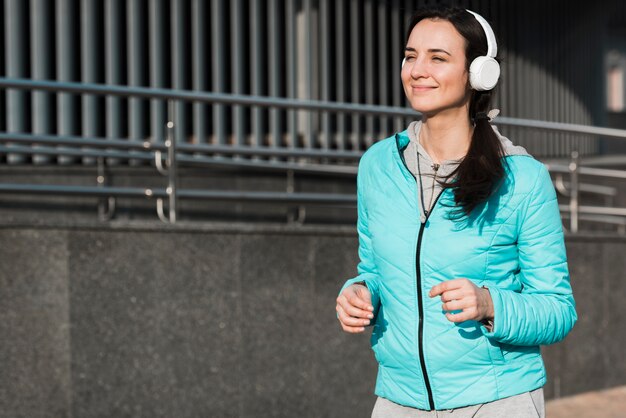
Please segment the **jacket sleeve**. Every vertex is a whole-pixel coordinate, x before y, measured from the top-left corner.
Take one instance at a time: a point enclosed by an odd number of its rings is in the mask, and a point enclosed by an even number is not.
[[[359,173],[357,177],[357,210],[358,214],[357,227],[359,242],[359,246],[358,253],[360,261],[357,267],[357,276],[346,281],[341,289],[340,293],[347,287],[353,283],[364,282],[370,291],[372,298],[372,304],[375,317],[380,303],[379,290],[379,275],[372,252],[371,237],[368,225],[368,219],[366,206],[366,202],[363,196],[362,176],[361,172],[362,168],[362,163],[359,168]]]
[[[543,345],[553,344],[563,339],[569,333],[577,319],[574,300],[570,284],[562,226],[556,195],[550,176],[546,168],[542,165],[539,175],[533,187],[519,209],[521,213],[518,225],[519,279],[522,285],[521,292],[501,289],[494,286],[489,288],[494,306],[494,322],[492,332],[482,329],[485,335],[502,343],[524,346]]]

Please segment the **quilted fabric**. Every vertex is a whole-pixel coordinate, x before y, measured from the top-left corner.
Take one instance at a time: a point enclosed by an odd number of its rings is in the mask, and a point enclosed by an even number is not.
[[[535,389],[545,384],[546,376],[539,346],[554,343],[564,338],[577,319],[568,273],[562,228],[556,196],[548,171],[541,163],[528,156],[505,156],[506,179],[494,195],[468,218],[455,221],[448,217],[454,203],[452,192],[448,189],[442,193],[424,225],[420,249],[419,276],[416,261],[419,231],[421,227],[415,179],[404,163],[401,155],[408,142],[407,131],[373,145],[362,157],[357,181],[359,252],[358,276],[347,281],[344,286],[364,280],[372,293],[375,315],[371,342],[379,367],[375,394],[402,405],[423,409],[449,409],[492,401]],[[434,285],[455,278],[468,278],[476,284],[490,288],[495,310],[494,326],[491,332],[475,320],[456,324],[446,320],[439,298],[428,298],[428,292]],[[419,338],[418,286],[420,286],[423,309],[423,338]],[[424,369],[420,363],[420,347],[423,351]]]

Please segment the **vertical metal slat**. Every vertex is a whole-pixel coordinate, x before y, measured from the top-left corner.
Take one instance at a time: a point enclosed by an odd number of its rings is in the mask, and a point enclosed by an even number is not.
[[[360,59],[359,53],[360,49],[361,37],[359,11],[360,0],[350,0],[350,16],[348,20],[350,27],[350,63],[351,85],[350,101],[353,103],[359,103],[359,94],[361,87],[361,69],[358,63]],[[351,134],[351,144],[353,150],[360,150],[359,140],[360,136],[360,123],[361,119],[359,115],[355,113],[352,117]]]
[[[244,24],[243,5],[242,0],[234,0],[230,2],[231,8],[231,22],[230,26],[231,30],[232,53],[233,75],[233,93],[240,94],[244,94],[244,72],[245,70],[243,34],[240,28]],[[234,117],[233,121],[234,145],[245,145],[244,130],[244,110],[243,106],[233,106],[233,111]],[[274,29],[270,23],[270,31]]]
[[[106,28],[105,33],[105,79],[107,84],[114,85],[120,85],[122,82],[122,38],[123,30],[122,21],[122,0],[106,0],[105,7],[105,24]],[[106,137],[110,139],[117,140],[121,139],[123,134],[122,127],[122,99],[115,96],[106,96]],[[120,160],[108,158],[109,164],[117,164]]]
[[[250,1],[251,30],[250,34],[251,56],[252,65],[255,69],[252,73],[251,87],[252,95],[259,96],[262,92],[263,73],[264,74],[262,62],[263,58],[262,49],[262,31],[261,27],[262,23],[262,8],[259,1]],[[252,124],[252,131],[251,146],[261,146],[263,143],[263,110],[258,107],[253,107],[251,116]],[[288,4],[293,14],[293,2],[289,1]],[[293,49],[295,44],[295,34],[291,40]],[[291,92],[295,98],[295,88]],[[295,135],[293,139],[295,144]],[[289,73],[293,76],[296,74]],[[295,81],[291,81],[295,85]]]
[[[365,91],[365,100],[367,104],[374,105],[374,92],[375,88],[374,77],[374,70],[376,66],[375,50],[376,46],[373,35],[374,31],[370,29],[374,27],[373,5],[371,0],[367,0],[363,2],[364,6],[364,45],[365,54],[364,59],[365,84],[363,88]],[[365,146],[368,147],[373,143],[374,137],[374,116],[369,115],[365,117],[366,123]]]
[[[211,0],[212,52],[213,54],[212,59],[213,77],[212,84],[214,92],[225,92],[226,70],[225,66],[226,60],[226,46],[224,41],[226,36],[225,23],[225,8],[223,0]],[[217,104],[213,106],[213,126],[216,144],[226,144],[226,109],[224,105]],[[173,4],[178,2],[173,0]]]
[[[400,0],[396,0],[393,4],[391,20],[391,26],[392,36],[391,40],[392,58],[392,81],[391,85],[393,100],[393,105],[399,107],[404,105],[404,96],[401,85],[401,63],[403,55],[404,45],[403,31],[404,27],[403,10],[400,3]],[[394,129],[397,131],[403,131],[403,119],[400,117],[394,117]]]
[[[143,29],[144,25],[143,15],[140,0],[127,0],[127,33],[128,43],[127,58],[128,84],[131,86],[143,86],[143,77],[145,62],[142,54],[145,47],[145,42]],[[141,141],[145,140],[144,122],[145,116],[145,102],[143,98],[131,97],[129,101],[129,140],[134,141]],[[132,159],[129,163],[137,164],[140,162]]]
[[[5,63],[8,77],[23,78],[26,74],[26,57],[25,53],[27,49],[23,46],[24,35],[24,29],[23,25],[26,11],[25,6],[27,5],[21,0],[6,0],[4,4],[5,12],[6,48]],[[7,93],[7,127],[9,132],[24,132],[26,127],[26,94],[24,91],[9,89]],[[20,163],[26,161],[23,155],[9,153],[7,156],[7,162],[11,164]]]
[[[295,10],[293,1],[288,1],[286,4],[285,16],[286,14],[287,50],[286,56],[287,64],[287,95],[291,98],[296,98],[297,94],[297,88],[296,84],[297,80],[297,64],[296,43],[297,35],[295,25]],[[297,144],[297,112],[290,109],[287,113],[288,147],[294,148]]]
[[[346,66],[347,40],[344,36],[345,30],[345,0],[339,0],[335,2],[335,42],[336,52],[335,56],[336,70],[335,74],[336,80],[336,100],[341,103],[347,102],[346,95],[347,71]],[[337,139],[336,141],[338,149],[342,150],[346,148],[346,116],[345,112],[341,112],[336,115],[337,125],[336,131]]]
[[[278,0],[269,0],[267,9],[269,26],[268,28],[269,36],[269,72],[270,78],[269,83],[271,97],[279,97],[281,80],[283,79],[281,65],[281,57],[282,45],[281,28],[278,13]],[[274,108],[270,108],[270,145],[274,147],[280,147],[282,144],[281,119],[281,110]]]
[[[557,83],[557,96],[555,120],[561,121],[565,121],[564,116],[564,110],[565,102],[567,101],[565,88],[565,80],[564,80],[567,63],[563,60],[557,60],[558,64],[556,72],[559,82]],[[560,132],[555,134],[555,141],[557,147],[563,142],[565,134]],[[560,49],[564,47],[564,38],[561,38],[556,48]],[[562,27],[557,23],[555,23],[555,30],[560,33]]]
[[[50,39],[52,39],[51,26],[49,18],[52,12],[51,5],[48,0],[31,0],[31,22],[30,26],[32,31],[31,46],[31,54],[32,78],[36,80],[48,80],[52,78],[52,49],[50,43]],[[51,107],[51,94],[47,92],[37,91],[32,93],[33,100],[32,107],[32,130],[34,134],[50,134],[52,127],[51,115],[50,111]],[[44,164],[50,161],[49,156],[35,154],[33,157],[33,163],[38,164]],[[38,146],[33,146],[34,150]]]
[[[379,92],[379,105],[391,106],[389,98],[390,86],[395,85],[394,81],[400,76],[396,74],[392,78],[388,71],[390,63],[389,36],[390,29],[387,25],[387,20],[388,6],[380,2],[377,6],[377,24],[375,27],[379,28],[377,38],[378,42],[377,47],[378,52],[375,58],[378,62],[378,80],[371,85],[372,90],[378,86]],[[392,133],[389,127],[390,118],[386,117],[382,117],[377,119],[379,120],[379,130],[371,140],[375,140],[381,137],[387,137]]]
[[[70,0],[57,0],[56,5],[56,40],[57,44],[56,49],[57,54],[56,61],[57,80],[62,81],[75,81],[75,74],[74,67],[76,58],[74,54],[76,47],[75,37],[73,32],[76,3]],[[57,96],[57,131],[59,135],[75,135],[73,121],[77,114],[77,108],[74,95],[60,92]],[[75,161],[75,157],[61,156],[57,159],[60,164],[69,164]]]
[[[573,113],[573,109],[575,98],[571,96],[570,89],[566,90],[565,112],[565,122],[572,123],[574,122]],[[576,39],[574,38],[575,33],[572,33],[571,36],[566,37],[566,43],[567,45],[565,50],[573,51],[577,51]],[[566,68],[565,79],[567,80],[565,85],[570,85],[573,81],[572,73],[574,69],[569,64]],[[565,134],[564,140],[562,144],[563,149],[570,148],[572,134]],[[570,8],[570,14],[572,11]]]
[[[81,77],[84,83],[97,83],[97,41],[96,43],[97,17],[96,2],[92,0],[81,0]],[[95,137],[98,135],[97,129],[98,113],[96,95],[82,95],[82,136]],[[83,164],[94,164],[96,160],[92,157],[83,157]]]
[[[547,97],[545,119],[551,121],[556,121],[555,114],[555,110],[556,86],[555,77],[550,75],[546,70],[544,73],[544,87]],[[548,62],[555,53],[555,43],[549,43],[545,48],[545,54],[543,62]],[[557,145],[556,136],[553,132],[548,135],[543,135],[542,138],[544,141],[548,141],[552,149],[557,151]],[[556,39],[555,24],[550,24],[548,28],[548,35],[549,39]]]
[[[324,101],[331,101],[330,88],[331,61],[330,32],[330,13],[328,0],[320,0],[320,34],[321,42],[320,47],[321,63],[321,99]],[[320,135],[320,144],[322,149],[329,149],[332,144],[331,139],[330,116],[328,111],[322,113],[322,135]]]
[[[404,36],[408,28],[408,23],[409,19],[418,8],[426,6],[424,1],[410,0],[404,0],[404,9],[402,25],[404,29],[402,34],[403,36],[402,44],[404,47],[405,40]],[[412,120],[417,118],[415,117],[403,117],[402,120],[401,129],[405,129]],[[405,102],[410,108],[410,104],[407,99]],[[406,97],[406,96],[403,92],[403,96]],[[401,49],[404,50],[404,48]]]
[[[187,64],[187,47],[184,36],[187,25],[184,14],[184,6],[183,2],[176,0],[172,0],[170,3],[172,42],[172,84],[174,89],[185,89],[185,85]],[[175,128],[175,141],[182,143],[186,142],[186,118],[185,103],[177,99],[174,106]]]
[[[546,103],[547,105],[547,91],[545,83],[545,77],[546,73],[545,69],[535,64],[533,66],[534,70],[533,79],[535,94],[532,95],[540,101],[533,108],[533,112],[532,117],[535,119],[545,119],[547,114]],[[541,154],[546,155],[553,155],[553,144],[549,137],[538,131],[534,131],[535,140],[541,149]],[[547,31],[547,27],[550,26],[549,22],[542,22],[541,29],[542,32]],[[547,20],[547,14],[542,14],[537,21]],[[540,62],[548,62],[545,60],[540,58]],[[545,32],[540,35],[546,36]],[[540,57],[543,52],[544,51],[540,51]]]
[[[208,89],[207,46],[207,34],[205,20],[207,13],[205,0],[193,0],[191,17],[192,21],[192,35],[193,53],[192,57],[193,63],[193,69],[192,73],[194,90],[201,91],[205,91]],[[193,130],[196,143],[203,144],[207,142],[208,137],[207,114],[207,105],[203,103],[193,103]]]
[[[165,30],[167,24],[167,20],[165,14],[165,0],[151,0],[149,3],[149,33],[150,61],[150,86],[156,88],[162,88],[166,87],[165,71],[166,66],[165,47],[166,43]],[[167,109],[165,101],[158,99],[152,99],[150,107],[151,135],[153,142],[161,143],[165,142],[166,116]]]
[[[313,56],[315,53],[313,46],[313,40],[312,9],[311,0],[304,0],[304,6],[305,32],[304,36],[305,42],[305,65],[305,78],[306,82],[305,89],[305,98],[310,100],[313,99],[313,85],[314,81],[313,66],[314,59]],[[313,128],[313,112],[306,112],[306,131],[304,139],[305,148],[313,148],[315,143]]]

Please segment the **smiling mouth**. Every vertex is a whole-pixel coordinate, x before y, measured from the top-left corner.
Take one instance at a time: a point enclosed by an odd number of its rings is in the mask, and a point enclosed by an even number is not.
[[[413,91],[414,90],[418,90],[422,91],[434,89],[437,87],[435,86],[412,86]]]

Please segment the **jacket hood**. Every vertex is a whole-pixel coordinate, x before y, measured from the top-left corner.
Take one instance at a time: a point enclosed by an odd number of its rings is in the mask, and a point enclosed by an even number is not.
[[[436,181],[436,177],[442,178],[451,175],[461,161],[462,160],[445,160],[440,162],[440,164],[434,164],[434,162],[419,142],[419,132],[422,125],[422,121],[413,121],[406,130],[398,136],[398,145],[404,161],[408,169],[419,182],[420,186],[417,190],[418,198],[424,204],[420,206],[420,217],[423,223],[427,217],[427,213],[430,209],[428,202],[432,202],[434,196],[439,194],[442,189],[441,185]],[[504,156],[530,156],[524,147],[514,145],[508,138],[499,133],[497,127],[493,126],[492,127],[496,135],[500,139],[504,152]]]
[[[497,126],[492,125],[492,128],[501,142],[505,156],[521,155],[530,156],[530,155],[524,147],[512,144],[512,141],[500,133]],[[421,121],[414,121],[409,124],[406,132],[410,142],[414,144],[413,146],[417,145],[419,154],[430,158],[424,150],[419,142],[418,138],[422,123]],[[448,160],[442,162],[443,165],[448,164],[457,164],[459,160]]]

